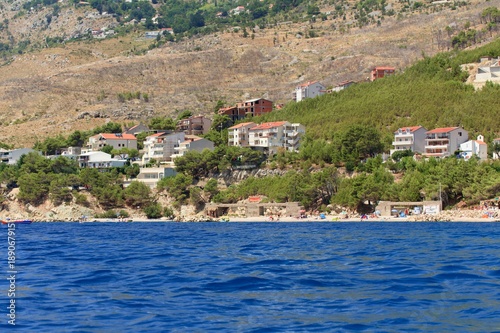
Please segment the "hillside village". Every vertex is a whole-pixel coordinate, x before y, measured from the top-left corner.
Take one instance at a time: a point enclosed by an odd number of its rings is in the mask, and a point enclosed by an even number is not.
[[[264,203],[299,202],[307,209],[332,210],[334,206],[364,211],[383,198],[399,201],[435,200],[434,184],[421,184],[410,193],[402,191],[410,158],[418,163],[436,159],[447,165],[450,160],[484,161],[478,168],[496,168],[500,142],[497,131],[485,125],[477,126],[456,112],[456,105],[444,111],[457,113],[446,121],[408,115],[411,109],[399,111],[399,106],[386,106],[395,116],[380,115],[375,127],[360,119],[333,133],[318,133],[322,125],[349,122],[344,115],[330,122],[323,107],[329,103],[354,107],[343,97],[370,92],[373,100],[384,81],[387,100],[395,100],[389,85],[398,83],[397,74],[404,74],[418,52],[425,61],[432,61],[425,53],[469,47],[494,38],[499,10],[481,2],[449,7],[449,3],[434,3],[421,9],[391,3],[379,13],[365,6],[357,14],[348,6],[331,8],[309,6],[299,26],[295,15],[305,9],[298,5],[296,14],[278,13],[280,21],[248,21],[258,9],[242,3],[220,11],[189,12],[190,24],[200,25],[187,30],[167,20],[169,7],[143,2],[136,12],[128,0],[117,12],[111,3],[83,2],[45,2],[35,1],[14,1],[0,8],[0,14],[9,18],[0,25],[0,48],[4,61],[4,82],[1,120],[5,126],[2,155],[4,207],[16,202],[32,212],[52,201],[53,207],[35,217],[44,218],[71,202],[103,214],[122,207],[140,212],[146,202],[133,198],[138,182],[155,191],[154,199],[166,207],[175,206],[181,216],[188,199],[195,212],[217,217],[236,207],[203,207],[211,202],[233,205],[237,199],[271,201]],[[442,75],[456,80],[454,88],[465,80],[479,92],[495,89],[499,76],[499,60],[496,50],[461,63],[462,72],[438,58],[447,67]],[[294,186],[259,199],[236,186],[250,175],[275,176]],[[477,189],[455,189],[451,181],[441,199],[450,207],[463,201],[473,204],[497,194],[494,186],[485,185],[481,194]],[[395,31],[410,23],[417,12],[433,23],[433,43],[418,35],[416,26],[412,36],[399,40]],[[64,137],[72,129],[85,130],[103,124],[112,124],[111,120],[121,121],[120,130],[94,132],[76,145],[63,145]],[[149,120],[168,118],[165,110],[195,110],[196,115],[178,117],[173,126],[150,126]],[[28,160],[49,172],[64,170],[59,181],[25,165]],[[374,38],[384,29],[395,38],[391,44]],[[262,192],[271,192],[279,180],[267,178]],[[362,178],[363,190],[342,192],[358,180]],[[78,28],[70,34],[54,35],[56,27],[62,31],[63,26]],[[15,28],[27,20],[35,20],[30,31]],[[261,206],[253,212],[266,215],[276,206]],[[385,176],[377,175],[376,166],[385,162]],[[38,198],[26,188],[30,185],[44,193]],[[454,14],[452,19],[436,22],[447,11]],[[343,36],[355,36],[350,47],[346,48]],[[210,32],[207,24],[229,24]],[[44,46],[35,38],[41,30],[44,34]],[[316,119],[312,121],[303,115],[314,110]],[[277,14],[271,3],[263,2],[273,15]],[[215,184],[210,177],[215,172],[222,174]],[[362,112],[369,113],[375,107],[365,104]],[[384,185],[371,186],[371,176],[374,182],[387,181]],[[61,168],[63,157],[73,162]],[[296,212],[304,210],[298,206],[285,208]],[[35,39],[18,44],[19,37]],[[374,50],[366,48],[367,43],[378,44]],[[301,169],[308,170],[309,174],[293,174]],[[151,200],[152,192],[144,192],[143,197]],[[26,65],[38,63],[36,72]],[[106,181],[111,184],[108,190],[101,187]],[[233,173],[238,182],[228,180]],[[30,175],[19,176],[20,169]],[[70,23],[77,12],[76,24]]]
[[[197,115],[178,120],[174,130],[152,130],[147,125],[139,124],[126,129],[120,133],[100,133],[89,137],[83,147],[62,147],[56,150],[56,155],[44,155],[51,160],[63,157],[75,161],[80,169],[94,169],[104,172],[125,167],[130,164],[140,166],[137,174],[125,177],[121,185],[126,188],[135,182],[139,182],[154,190],[163,178],[177,176],[176,160],[191,152],[215,151],[216,144],[205,137],[213,128],[213,119],[201,115]],[[258,123],[246,120],[279,111],[272,101],[260,98],[243,101],[232,107],[221,107],[214,116],[223,117],[228,121],[220,123],[218,130],[222,138],[223,130],[227,130],[227,141],[223,143],[229,147],[249,148],[260,152],[269,159],[281,152],[298,153],[307,129],[304,125],[285,121],[277,121]],[[414,160],[454,157],[465,160],[475,159],[482,161],[499,159],[499,151],[495,150],[488,155],[488,146],[484,141],[484,136],[480,135],[475,139],[470,139],[468,131],[460,127],[446,127],[429,130],[421,126],[409,126],[400,128],[395,132],[390,153],[381,155],[385,162],[391,157],[398,160],[403,156],[413,156]],[[248,214],[257,209],[253,214],[291,214],[296,215],[303,211],[301,207],[281,204],[263,204],[260,199],[247,198],[254,204],[245,203],[229,205],[208,203],[203,212],[209,219],[229,214]],[[291,95],[296,103],[330,93],[318,82],[309,82],[298,85]],[[22,156],[37,151],[31,148],[2,149],[1,161],[8,165],[16,165],[22,160]],[[395,69],[390,67],[375,67],[372,73],[370,82],[395,74]],[[258,169],[260,165],[238,161],[232,165],[233,172]],[[478,66],[478,79],[484,79],[484,71],[495,75],[498,64],[496,59],[491,67]],[[191,220],[197,211],[181,210],[180,214],[188,216]],[[337,87],[342,91],[355,83],[351,81]],[[86,208],[83,213],[79,209],[77,214],[88,216],[94,214]],[[500,138],[495,138],[491,144],[500,146]],[[144,138],[139,151],[138,137]],[[29,204],[31,213],[38,210]],[[66,216],[65,219],[76,219],[73,213],[72,217]],[[17,200],[9,194],[9,200]],[[484,65],[485,59],[480,60]]]

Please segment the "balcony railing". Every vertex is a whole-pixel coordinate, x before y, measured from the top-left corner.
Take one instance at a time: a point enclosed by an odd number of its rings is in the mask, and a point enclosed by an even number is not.
[[[425,146],[426,150],[428,147],[429,149],[442,148],[447,148],[449,147],[449,143],[447,142],[428,142]]]
[[[413,145],[414,141],[412,140],[408,140],[410,141],[393,141],[392,144],[394,146],[400,146]]]
[[[448,139],[451,137],[447,134],[440,134],[438,135],[428,135],[426,136],[426,140],[435,140],[444,139]]]

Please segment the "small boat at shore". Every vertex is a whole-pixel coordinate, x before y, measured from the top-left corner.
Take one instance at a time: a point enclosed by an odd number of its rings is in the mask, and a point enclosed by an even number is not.
[[[9,223],[18,224],[31,224],[32,222],[32,220],[26,219],[22,220],[1,220],[1,223],[4,224],[11,224]]]

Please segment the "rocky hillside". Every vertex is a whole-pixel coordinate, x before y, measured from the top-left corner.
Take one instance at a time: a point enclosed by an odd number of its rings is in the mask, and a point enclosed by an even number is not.
[[[467,6],[455,7],[444,6],[438,9],[384,17],[381,23],[360,28],[339,28],[339,22],[332,19],[314,22],[277,24],[264,29],[254,28],[252,38],[232,29],[218,33],[165,44],[158,48],[148,49],[153,41],[144,38],[144,31],[137,26],[127,35],[99,40],[92,39],[67,42],[59,46],[49,47],[47,37],[64,36],[69,37],[84,33],[95,27],[112,27],[117,23],[112,17],[96,15],[90,7],[61,7],[60,13],[47,22],[48,13],[43,9],[19,15],[19,8],[23,1],[4,1],[0,8],[0,22],[7,20],[0,32],[0,41],[28,39],[31,44],[46,47],[29,49],[19,54],[6,56],[0,62],[0,142],[21,146],[30,146],[37,140],[60,133],[65,134],[77,129],[89,129],[109,120],[126,123],[136,123],[158,115],[174,115],[189,108],[193,113],[210,114],[219,99],[231,105],[244,99],[262,97],[281,103],[290,102],[293,89],[299,83],[316,79],[329,87],[344,80],[365,80],[371,67],[378,65],[390,65],[402,70],[424,54],[431,55],[444,50],[450,45],[451,34],[467,26],[481,27],[480,13],[487,7],[498,5],[498,1],[471,0]],[[124,100],[119,95],[140,91],[141,99]]]

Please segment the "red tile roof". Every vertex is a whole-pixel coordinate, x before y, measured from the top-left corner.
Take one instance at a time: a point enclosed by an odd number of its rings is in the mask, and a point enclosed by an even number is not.
[[[459,128],[460,127],[447,127],[445,128],[437,128],[427,132],[425,133],[447,133]]]
[[[395,67],[383,66],[377,66],[372,70],[395,70]]]
[[[486,145],[486,143],[482,141],[478,140],[475,140],[475,142],[482,145]]]
[[[279,122],[271,122],[263,123],[255,127],[252,127],[251,130],[257,130],[268,129],[282,126],[288,122],[284,121],[281,121]]]
[[[239,128],[253,124],[255,125],[255,123],[251,122],[246,122],[242,123],[235,125],[231,127],[228,128],[230,129],[235,129]]]
[[[410,130],[408,131],[413,132],[423,127],[421,126],[413,126],[409,127],[405,127],[399,128],[403,131]],[[399,129],[394,132],[394,133],[398,133],[399,131]]]
[[[123,133],[124,134],[106,133],[101,133],[100,136],[107,140],[136,140],[136,138],[133,134],[129,134]]]
[[[154,134],[147,136],[150,137],[159,137],[167,133],[163,132],[157,132],[159,133],[154,133]]]

